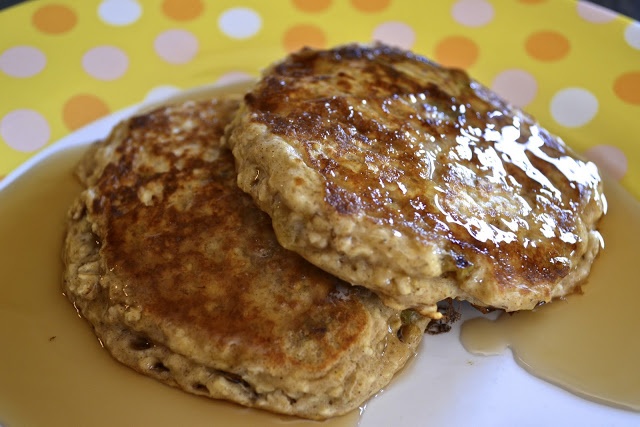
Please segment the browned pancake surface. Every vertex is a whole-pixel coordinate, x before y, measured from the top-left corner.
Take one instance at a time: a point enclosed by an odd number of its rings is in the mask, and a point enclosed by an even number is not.
[[[138,116],[119,125],[107,141],[96,146],[87,156],[79,172],[87,188],[75,207],[66,246],[67,274],[65,286],[69,295],[116,358],[142,372],[190,391],[284,413],[319,419],[353,410],[390,380],[415,350],[426,321],[415,316],[405,316],[383,305],[377,297],[365,289],[355,289],[279,246],[273,233],[270,218],[254,205],[250,197],[237,188],[233,157],[220,143],[224,128],[238,108],[237,98],[200,102],[189,102]]]
[[[571,291],[586,275],[600,243],[595,224],[603,212],[601,182],[595,165],[580,158],[523,112],[509,105],[461,71],[443,68],[418,55],[382,45],[370,46],[349,45],[328,50],[303,50],[272,66],[245,99],[245,106],[232,126],[229,139],[239,164],[240,183],[272,217],[282,244],[346,280],[376,290],[391,306],[418,307],[431,313],[435,302],[445,297],[465,298],[476,304],[514,310],[530,308]]]

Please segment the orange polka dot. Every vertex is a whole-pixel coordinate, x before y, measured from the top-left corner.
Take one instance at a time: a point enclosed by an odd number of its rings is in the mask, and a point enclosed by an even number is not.
[[[89,94],[78,94],[67,100],[63,107],[63,120],[66,126],[71,130],[75,130],[100,118],[111,112],[105,102],[97,96]]]
[[[316,12],[320,12],[327,9],[331,5],[331,0],[293,0],[293,3],[296,8],[304,12],[309,12],[311,13]]]
[[[539,31],[529,36],[525,43],[526,52],[534,59],[547,62],[548,61],[554,61],[562,59],[569,53],[570,47],[569,40],[562,34],[552,31]]]
[[[70,7],[56,4],[50,4],[38,8],[32,16],[32,23],[36,29],[44,33],[51,34],[61,34],[69,31],[77,24],[77,17],[75,12]]]
[[[435,47],[434,57],[442,66],[466,69],[471,66],[476,62],[479,55],[479,47],[474,41],[467,37],[463,36],[452,36],[441,40]]]
[[[631,71],[633,72],[628,72],[621,75],[615,80],[613,89],[616,96],[625,102],[635,105],[640,105],[640,71]]]
[[[353,7],[362,12],[379,12],[387,8],[390,4],[390,0],[351,0]]]
[[[304,47],[309,47],[322,48],[326,47],[327,41],[324,31],[317,26],[301,24],[302,25],[297,25],[290,28],[284,33],[283,40],[283,45],[286,51],[291,52],[296,51]]]
[[[194,19],[201,15],[204,9],[204,3],[200,0],[163,0],[162,7],[163,13],[170,18],[177,21],[186,21]]]

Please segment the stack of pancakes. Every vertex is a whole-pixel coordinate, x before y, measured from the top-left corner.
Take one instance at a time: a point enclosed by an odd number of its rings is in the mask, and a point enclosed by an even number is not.
[[[190,392],[311,419],[323,419],[352,411],[389,382],[417,350],[428,320],[440,318],[436,303],[450,298],[468,301],[477,306],[511,311],[529,309],[571,292],[585,279],[602,243],[596,226],[606,207],[597,167],[583,160],[523,112],[508,104],[460,70],[445,69],[413,53],[378,44],[373,46],[349,45],[327,50],[304,49],[271,66],[246,94],[166,106],[121,122],[106,139],[92,146],[77,170],[85,189],[70,209],[65,248],[64,291],[115,358],[138,371]]]

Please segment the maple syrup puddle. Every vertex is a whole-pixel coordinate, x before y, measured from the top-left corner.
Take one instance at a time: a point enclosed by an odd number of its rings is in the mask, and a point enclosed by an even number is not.
[[[464,347],[471,353],[487,355],[499,354],[510,347],[518,364],[532,374],[584,398],[612,406],[640,412],[640,339],[638,335],[640,295],[639,261],[637,249],[640,241],[640,204],[616,183],[605,181],[605,193],[609,204],[608,212],[599,226],[606,245],[595,262],[588,280],[582,287],[583,292],[538,308],[534,311],[500,315],[495,321],[480,317],[469,320],[462,325],[460,338]]]
[[[235,426],[246,425],[302,427],[315,426],[345,427],[357,425],[360,413],[356,412],[320,423],[271,414],[197,396],[160,384],[117,363],[98,344],[89,326],[79,318],[61,292],[62,263],[60,258],[67,209],[82,189],[71,174],[84,150],[75,148],[53,155],[0,192],[0,270],[3,276],[0,291],[0,338],[3,361],[0,365],[0,425],[29,425],[66,426],[70,423],[95,426],[132,425],[216,425]],[[609,212],[601,226],[606,246],[597,260],[583,294],[544,306],[535,311],[501,316],[496,322],[480,317],[462,325],[461,339],[465,347],[473,353],[496,354],[510,346],[521,366],[533,374],[589,399],[636,411],[640,410],[640,340],[634,334],[638,326],[636,307],[640,291],[635,273],[636,243],[640,241],[640,204],[616,185],[608,185]]]

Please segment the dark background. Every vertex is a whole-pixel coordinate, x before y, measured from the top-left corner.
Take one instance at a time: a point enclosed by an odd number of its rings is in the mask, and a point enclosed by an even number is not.
[[[640,22],[640,1],[636,0],[589,0],[592,2],[616,11],[622,14],[632,18]]]
[[[636,0],[590,0],[591,2],[596,3],[639,21],[640,21],[640,1]],[[23,0],[0,0],[0,10],[22,2]]]

